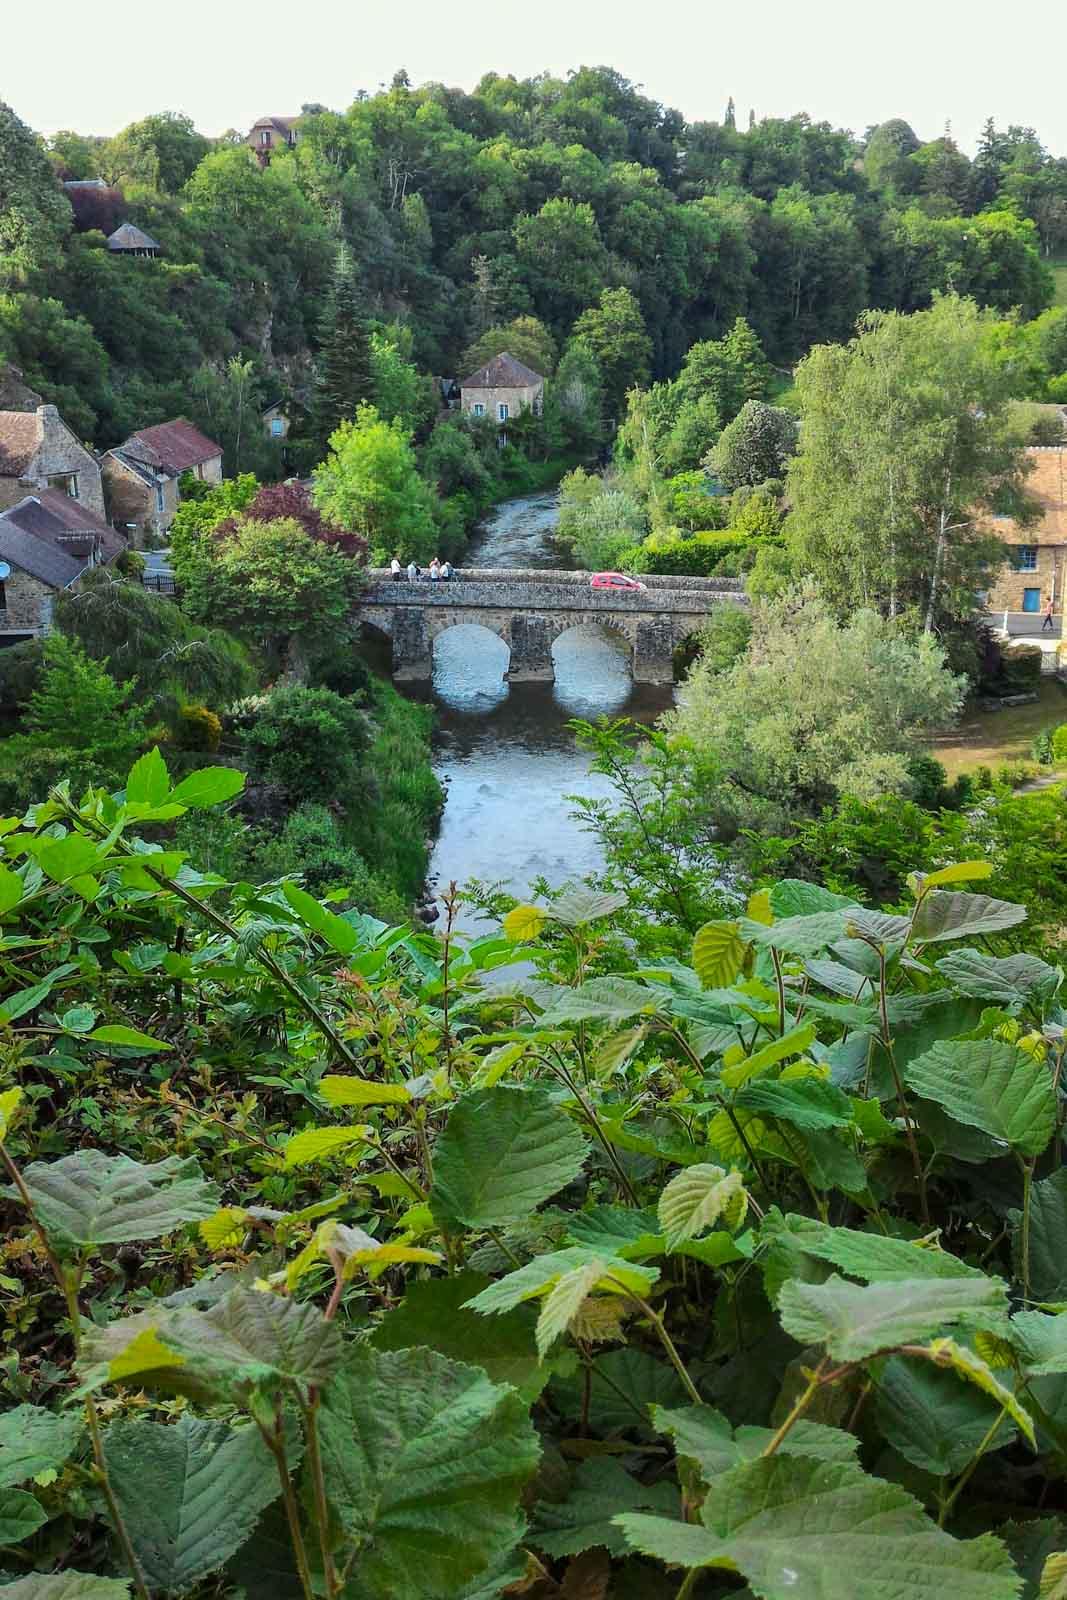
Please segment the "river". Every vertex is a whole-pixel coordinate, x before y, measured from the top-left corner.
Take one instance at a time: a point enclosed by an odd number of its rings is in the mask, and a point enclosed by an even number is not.
[[[607,795],[607,780],[593,773],[567,725],[570,718],[625,715],[652,722],[673,700],[671,687],[632,685],[627,657],[606,630],[579,627],[562,636],[554,648],[555,683],[506,683],[503,678],[508,662],[507,646],[487,629],[463,626],[447,630],[436,642],[432,694],[436,712],[433,764],[448,796],[430,870],[438,896],[453,879],[461,886],[472,877],[525,895],[534,879],[542,876],[554,887],[596,869],[601,856],[595,839],[574,820],[568,794]],[[559,515],[555,492],[509,500],[496,509],[471,545],[466,564],[483,567],[551,568],[567,564],[552,539]],[[477,925],[469,917],[462,919],[468,930]]]

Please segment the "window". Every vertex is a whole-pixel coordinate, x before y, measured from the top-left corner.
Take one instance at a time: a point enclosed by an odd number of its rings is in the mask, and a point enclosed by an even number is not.
[[[500,403],[498,406],[498,419],[502,422],[507,421],[509,416],[509,407],[507,403]]]
[[[483,403],[478,402],[473,404],[472,409],[473,416],[482,417],[485,415],[485,407]]]
[[[262,146],[269,147],[271,143],[271,134],[269,130],[260,130],[260,142]]]
[[[271,419],[270,430],[272,436],[277,437],[284,436],[284,419],[276,417]]]
[[[1038,563],[1038,547],[1029,545],[1015,547],[1016,571],[1036,571]]]
[[[0,580],[0,616],[6,617],[7,606],[6,585],[4,581]]]
[[[155,488],[156,500],[156,509],[157,513],[162,514],[165,510],[165,493],[163,483],[157,483]]]
[[[79,496],[78,474],[63,474],[48,477],[47,482],[49,488],[57,490],[77,500]]]

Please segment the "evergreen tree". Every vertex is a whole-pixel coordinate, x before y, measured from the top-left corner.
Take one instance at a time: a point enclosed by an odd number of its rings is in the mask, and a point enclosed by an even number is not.
[[[368,329],[362,315],[355,283],[346,252],[339,253],[331,297],[322,328],[316,388],[311,407],[310,430],[319,458],[324,454],[328,439],[341,422],[354,419],[360,404],[373,402],[375,382]]]
[[[134,686],[132,682],[118,683],[105,670],[107,664],[91,660],[77,641],[54,632],[45,643],[42,676],[32,695],[25,721],[26,729],[54,747],[91,752],[97,759],[119,763],[130,757],[144,738],[144,725],[140,711],[128,705]]]
[[[724,117],[724,127],[732,130],[736,130],[736,114],[734,98],[730,95]]]

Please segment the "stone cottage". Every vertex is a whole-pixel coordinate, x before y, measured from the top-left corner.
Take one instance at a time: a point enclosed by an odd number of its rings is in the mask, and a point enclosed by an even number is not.
[[[222,448],[182,418],[141,430],[103,455],[101,465],[111,521],[135,543],[143,543],[144,533],[165,534],[172,522],[179,503],[179,478],[186,470],[206,482],[217,483],[222,480]]]
[[[1061,635],[1061,625],[1067,592],[1067,449],[1063,446],[1032,447],[1026,452],[1033,468],[1025,483],[1026,498],[1037,503],[1041,513],[1033,523],[1023,527],[1009,516],[994,516],[989,525],[1005,545],[1006,564],[999,570],[985,600],[993,622],[1010,636],[1036,635],[1042,631],[1042,613],[1051,599],[1055,614],[1053,633],[1057,642]]]
[[[462,410],[478,417],[487,417],[505,427],[509,420],[528,410],[539,416],[543,410],[544,377],[506,352],[502,352],[472,375],[460,382]]]
[[[113,560],[124,547],[124,541],[82,501],[76,501],[60,490],[48,489],[22,497],[16,504],[0,512],[0,647],[48,632],[51,622],[56,593],[74,587],[87,569]]]
[[[100,468],[95,457],[63,422],[55,405],[41,404],[31,411],[17,410],[0,411],[0,510],[10,506],[37,490],[56,489],[82,504],[100,519],[105,517],[105,509]]]

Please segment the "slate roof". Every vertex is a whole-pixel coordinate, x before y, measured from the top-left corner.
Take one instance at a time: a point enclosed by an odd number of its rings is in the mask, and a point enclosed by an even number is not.
[[[500,353],[471,376],[461,380],[461,388],[507,388],[533,386],[544,383],[544,377],[505,351]]]
[[[132,223],[124,222],[107,239],[108,250],[117,251],[147,249],[160,249],[158,243],[149,235]]]
[[[253,125],[253,130],[266,126],[270,126],[287,135],[291,131],[292,127],[299,119],[299,115],[287,116],[280,116],[270,115],[259,118]]]
[[[42,424],[35,412],[19,411],[0,411],[0,476],[18,477],[23,475],[33,458],[42,440]]]
[[[118,447],[123,453],[173,476],[222,455],[222,447],[204,435],[185,419],[177,419],[140,430]]]
[[[57,490],[44,490],[25,497],[0,515],[0,531],[9,543],[14,540],[20,552],[19,558],[4,551],[4,557],[47,582],[64,586],[88,566],[87,558],[97,550],[105,562],[112,560],[125,547],[122,538],[93,512],[79,502]],[[74,563],[71,572],[63,563]]]

